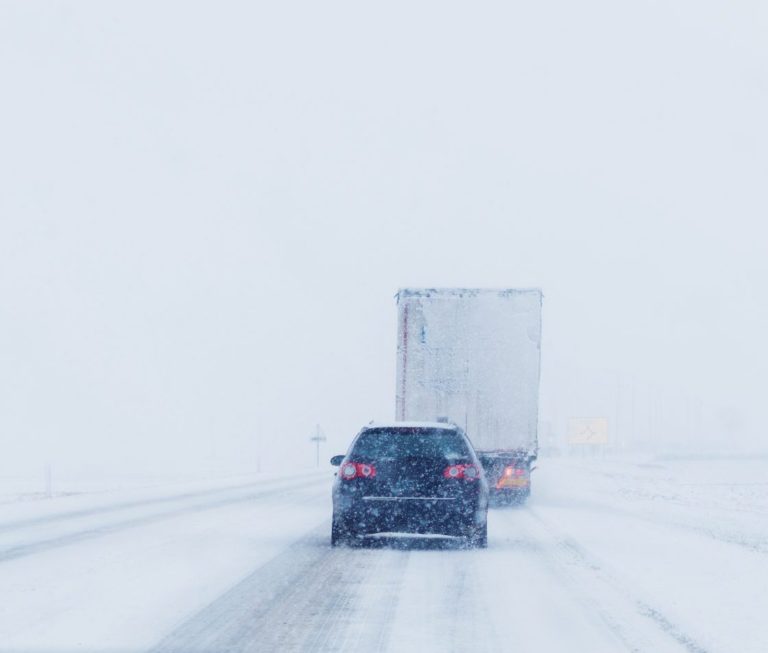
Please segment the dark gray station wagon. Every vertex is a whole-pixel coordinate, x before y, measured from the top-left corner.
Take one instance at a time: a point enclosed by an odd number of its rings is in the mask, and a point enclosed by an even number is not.
[[[414,534],[464,538],[470,546],[487,547],[487,523],[488,487],[482,467],[468,438],[457,425],[442,423],[396,422],[391,424],[372,424],[365,427],[357,434],[345,456],[334,456],[330,463],[340,467],[333,488],[333,514],[331,545],[359,542],[370,536]]]

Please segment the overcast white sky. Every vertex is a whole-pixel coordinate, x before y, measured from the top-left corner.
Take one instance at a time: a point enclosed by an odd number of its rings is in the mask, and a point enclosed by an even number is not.
[[[606,414],[636,438],[699,437],[767,448],[764,399],[768,370],[768,227],[768,5],[761,0],[474,2],[67,2],[4,0],[0,6],[0,434],[6,463],[25,466],[46,459],[73,465],[251,465],[260,441],[265,465],[313,459],[307,438],[318,421],[332,440],[325,454],[340,452],[363,421],[394,417],[395,295],[398,286],[539,286],[545,293],[542,418],[560,430],[569,415]],[[670,417],[685,404],[688,417]]]

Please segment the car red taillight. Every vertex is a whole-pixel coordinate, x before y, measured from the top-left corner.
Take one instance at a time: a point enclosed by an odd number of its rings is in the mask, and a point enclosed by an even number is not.
[[[457,465],[449,465],[444,471],[443,475],[445,478],[452,479],[475,480],[480,477],[480,471],[478,467],[473,464],[459,464]]]
[[[368,464],[357,464],[357,470],[358,476],[365,478],[375,477],[375,466]]]
[[[447,467],[444,471],[444,478],[459,478],[462,474],[462,466],[458,465],[454,465]]]
[[[374,465],[365,463],[347,462],[342,465],[340,469],[340,477],[344,480],[351,480],[355,478],[372,478],[376,476],[376,470]]]
[[[503,475],[507,477],[515,475],[516,476],[521,476],[525,474],[525,470],[520,468],[516,468],[512,466],[507,466],[504,471]]]

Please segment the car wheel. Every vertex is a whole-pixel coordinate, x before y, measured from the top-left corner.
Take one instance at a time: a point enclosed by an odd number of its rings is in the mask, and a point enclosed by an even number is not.
[[[478,548],[487,548],[487,519],[481,526],[477,527],[475,531],[470,540],[471,546]]]
[[[348,530],[340,520],[335,518],[332,520],[331,537],[331,546],[336,547],[345,544],[349,544],[351,538]]]

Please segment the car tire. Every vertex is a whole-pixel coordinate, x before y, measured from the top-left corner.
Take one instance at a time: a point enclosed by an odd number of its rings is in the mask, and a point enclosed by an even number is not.
[[[343,545],[351,546],[355,540],[354,533],[352,533],[343,521],[334,517],[332,521],[331,536],[331,546],[335,547]]]
[[[342,527],[338,520],[334,518],[332,521],[331,536],[331,546],[336,547],[346,543],[348,540],[348,536],[346,532]]]
[[[470,540],[471,545],[476,548],[487,548],[488,541],[487,540],[487,519],[482,525],[476,528]]]

